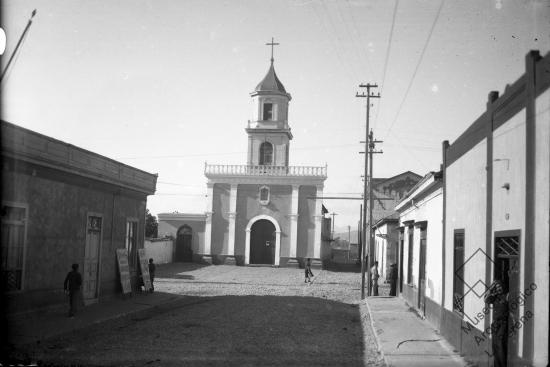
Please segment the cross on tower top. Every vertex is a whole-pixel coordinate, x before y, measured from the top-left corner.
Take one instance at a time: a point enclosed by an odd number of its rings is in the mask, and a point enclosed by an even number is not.
[[[271,47],[271,60],[270,58],[272,65],[274,61],[273,54],[273,50],[274,46],[279,45],[279,43],[275,43],[274,40],[273,36],[271,42],[272,43],[266,43],[266,45],[270,45]]]

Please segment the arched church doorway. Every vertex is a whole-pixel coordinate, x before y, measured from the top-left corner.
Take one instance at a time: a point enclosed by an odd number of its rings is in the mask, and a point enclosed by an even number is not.
[[[192,230],[190,226],[184,225],[178,230],[177,234],[176,245],[175,258],[175,262],[193,262],[192,239]]]
[[[253,224],[250,230],[250,264],[275,264],[276,236],[276,229],[274,225],[270,220],[264,219],[260,219]]]

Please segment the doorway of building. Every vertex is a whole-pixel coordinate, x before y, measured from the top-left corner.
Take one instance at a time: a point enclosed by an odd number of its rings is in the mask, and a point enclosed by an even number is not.
[[[403,293],[403,280],[404,276],[403,273],[403,261],[404,241],[404,231],[402,228],[399,233],[399,275],[398,273],[399,281],[399,293]]]
[[[505,290],[509,292],[508,300],[515,300],[520,299],[520,270],[519,251],[520,247],[519,230],[513,232],[495,233],[495,244],[494,279],[500,279],[503,283]],[[512,366],[519,362],[519,356],[518,340],[520,329],[518,329],[514,332],[507,332],[508,336],[507,347],[507,365]],[[509,303],[509,308],[508,331],[510,331],[510,326],[517,320],[519,320],[519,307],[510,307]]]
[[[420,231],[419,266],[419,271],[418,294],[418,308],[421,314],[425,316],[425,303],[426,275],[425,277],[426,271],[426,236],[427,232],[426,227],[421,227]]]
[[[177,262],[193,262],[192,239],[192,230],[190,226],[184,225],[178,230],[177,235],[176,243],[175,260]]]
[[[102,217],[98,216],[88,215],[87,226],[85,253],[84,261],[83,278],[82,291],[85,304],[94,303],[97,299],[98,282],[99,272],[99,255],[101,240]]]
[[[274,264],[275,257],[276,237],[276,229],[274,225],[270,220],[262,219],[255,222],[251,227],[250,242],[250,264]]]

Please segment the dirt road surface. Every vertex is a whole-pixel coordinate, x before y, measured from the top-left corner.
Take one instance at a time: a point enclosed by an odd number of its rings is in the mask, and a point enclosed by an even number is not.
[[[43,342],[37,345],[26,346],[19,351],[20,355],[47,365],[117,366],[383,366],[382,360],[377,352],[365,305],[360,300],[360,273],[313,270],[316,276],[312,285],[304,283],[303,270],[265,267],[207,266],[180,264],[158,265],[154,291],[178,295],[178,299],[169,306],[157,308],[137,317],[128,317]]]

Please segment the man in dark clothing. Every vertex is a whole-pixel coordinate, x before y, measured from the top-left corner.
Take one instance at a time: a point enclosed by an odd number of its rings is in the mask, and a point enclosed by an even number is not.
[[[493,320],[491,324],[491,329],[492,345],[494,360],[494,367],[507,367],[507,351],[508,329],[508,316],[509,312],[508,307],[508,294],[505,290],[501,280],[497,279],[492,283],[486,296],[485,297],[485,303],[493,305]]]
[[[153,261],[153,258],[150,258],[149,261],[148,268],[150,277],[151,287],[150,292],[153,292],[154,290],[153,282],[154,280],[156,267]]]
[[[390,277],[389,275],[390,281],[390,296],[396,296],[396,288],[398,275],[397,268],[396,264],[394,263],[395,264],[391,264],[390,269]]]
[[[72,270],[67,275],[64,282],[64,288],[65,292],[69,295],[69,305],[70,303],[69,317],[74,317],[75,313],[76,315],[78,301],[80,296],[80,288],[82,284],[82,279],[81,275],[78,271],[79,264],[72,264]]]

